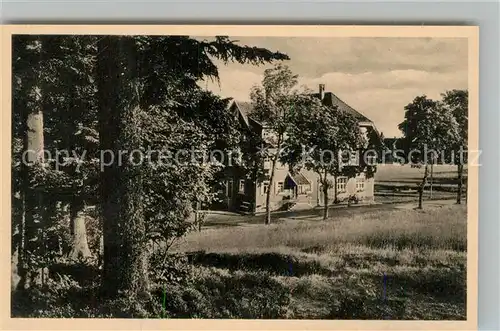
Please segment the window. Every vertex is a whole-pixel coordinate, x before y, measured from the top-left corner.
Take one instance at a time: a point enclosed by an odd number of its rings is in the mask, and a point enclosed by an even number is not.
[[[357,192],[364,191],[365,187],[365,178],[361,177],[357,178],[356,179],[356,190]]]
[[[350,165],[354,166],[358,166],[359,164],[359,151],[352,151],[350,155],[349,164]]]
[[[376,165],[377,163],[377,155],[366,155],[366,164],[370,166]]]
[[[262,185],[262,194],[265,195],[266,195],[269,189],[269,182],[264,182]]]
[[[284,183],[282,182],[277,182],[276,189],[276,194],[278,194],[284,191]]]
[[[303,184],[298,186],[298,194],[306,194],[310,192],[311,192],[311,185],[309,184]]]
[[[359,151],[355,150],[342,150],[344,151],[340,151],[340,156],[341,164],[344,165],[356,166],[359,165]]]
[[[347,178],[348,177],[338,177],[337,180],[337,193],[346,192]]]
[[[263,165],[264,169],[270,169],[271,167],[271,161],[269,157],[265,157],[263,161]]]
[[[239,182],[239,193],[245,194],[243,193],[245,193],[245,180],[243,179],[242,178]]]
[[[340,152],[339,150],[340,159],[340,163],[343,165],[345,165],[349,163],[350,159],[350,151],[346,150],[341,150]]]

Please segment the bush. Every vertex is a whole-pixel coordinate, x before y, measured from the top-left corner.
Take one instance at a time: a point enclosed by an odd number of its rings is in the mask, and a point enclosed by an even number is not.
[[[245,273],[230,273],[214,269],[204,269],[211,273],[202,275],[191,283],[185,286],[175,285],[165,289],[165,309],[168,316],[179,318],[235,318],[262,319],[285,318],[288,312],[288,306],[290,302],[290,297],[288,289],[267,274]],[[164,294],[157,290],[155,294],[157,298]]]
[[[70,277],[66,275],[59,277],[59,280],[50,280],[43,286],[35,287],[25,290],[17,291],[12,293],[11,308],[11,313],[12,317],[24,317],[31,318],[36,317],[57,318],[149,318],[154,316],[154,310],[153,303],[144,303],[132,296],[124,295],[114,299],[105,299],[101,295],[98,283],[81,288],[79,284]]]
[[[327,317],[329,319],[370,319],[376,316],[382,315],[382,313],[376,310],[378,305],[373,303],[380,300],[378,294],[380,290],[371,280],[363,279],[362,276],[353,275],[339,283],[331,284],[334,289],[331,293],[332,295],[329,300],[329,309],[330,311]]]
[[[185,283],[191,281],[191,267],[188,263],[188,259],[186,255],[182,254],[171,254],[167,251],[163,249],[158,249],[150,256],[149,275],[150,281],[154,284],[163,285],[170,284]]]
[[[57,279],[48,279],[46,283],[42,285],[35,285],[28,289],[13,291],[11,294],[11,315],[14,317],[53,317],[57,318],[64,317],[72,317],[76,314],[72,306],[72,302],[67,299],[70,293],[74,293],[81,290],[80,285],[69,276],[65,275],[61,276],[59,274]]]

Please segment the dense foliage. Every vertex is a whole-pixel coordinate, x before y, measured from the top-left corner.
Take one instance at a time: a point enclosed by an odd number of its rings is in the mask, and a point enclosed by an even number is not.
[[[398,125],[404,136],[402,143],[406,151],[407,158],[406,162],[425,167],[424,175],[419,186],[419,208],[423,208],[423,193],[428,181],[428,168],[439,161],[443,163],[452,161],[458,165],[459,188],[456,202],[461,202],[462,179],[463,167],[466,162],[466,158],[462,158],[460,151],[467,150],[467,127],[468,95],[467,91],[452,90],[445,93],[442,100],[433,100],[424,95],[417,97],[405,107],[405,120]]]
[[[140,36],[33,36],[15,36],[13,43],[13,118],[12,179],[13,215],[13,287],[20,296],[24,291],[48,284],[55,275],[50,273],[50,267],[69,257],[79,258],[93,256],[85,264],[102,267],[102,288],[115,287],[107,294],[114,297],[119,289],[139,293],[148,287],[149,253],[151,246],[169,246],[175,239],[183,236],[193,225],[191,217],[197,201],[209,202],[212,197],[211,189],[221,169],[220,165],[202,159],[198,162],[166,161],[157,152],[175,153],[180,150],[194,147],[202,154],[214,148],[229,149],[239,144],[240,129],[227,108],[228,101],[201,89],[196,82],[202,79],[219,79],[214,57],[226,62],[258,64],[288,59],[286,55],[261,48],[239,45],[225,37],[204,40],[183,36],[148,37]],[[144,284],[145,288],[135,288],[136,283]],[[29,162],[22,162],[27,154]]]

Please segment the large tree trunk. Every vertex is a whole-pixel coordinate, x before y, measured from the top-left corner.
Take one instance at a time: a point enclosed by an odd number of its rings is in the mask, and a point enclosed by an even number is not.
[[[86,228],[85,220],[85,216],[83,212],[83,204],[79,202],[73,202],[71,206],[70,217],[70,227],[72,238],[72,247],[68,257],[71,259],[88,258],[92,255],[88,245],[87,235]]]
[[[107,36],[100,39],[98,46],[98,80],[99,122],[101,150],[112,152],[103,154],[103,169],[100,182],[104,227],[103,289],[107,295],[115,296],[123,291],[144,299],[148,298],[148,253],[147,249],[142,198],[143,192],[142,187],[141,167],[136,164],[139,155],[135,154],[136,159],[131,158],[131,152],[140,148],[139,94],[136,70],[136,52],[134,39],[130,37]],[[119,161],[120,151],[123,155]]]
[[[457,165],[458,179],[458,183],[457,198],[456,202],[457,204],[461,204],[462,197],[463,183],[463,164],[459,164]]]
[[[31,267],[29,261],[34,254],[40,254],[36,252],[40,247],[39,228],[41,221],[40,202],[41,204],[41,193],[34,190],[31,185],[31,168],[44,162],[44,147],[42,101],[41,91],[39,87],[35,85],[28,89],[28,101],[27,106],[24,110],[23,121],[25,123],[24,152],[25,153],[21,163],[23,182],[21,195],[23,203],[23,214],[20,229],[20,233],[21,237],[18,256],[19,263],[18,267],[20,280],[19,287],[25,289],[30,287],[34,276],[34,271]]]
[[[428,171],[428,165],[427,163],[425,164],[424,175],[422,181],[419,188],[419,196],[418,209],[422,209],[423,207],[423,195],[425,187],[427,183]]]

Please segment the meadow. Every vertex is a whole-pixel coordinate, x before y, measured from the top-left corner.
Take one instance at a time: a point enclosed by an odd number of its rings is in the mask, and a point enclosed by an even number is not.
[[[382,203],[403,202],[418,201],[418,192],[417,187],[421,182],[424,175],[424,168],[413,168],[408,165],[385,164],[377,166],[377,171],[375,174],[375,189],[376,201]],[[457,167],[453,165],[434,165],[431,179],[430,168],[429,170],[428,184],[424,190],[424,200],[456,199],[458,186],[458,180]],[[463,177],[463,190],[462,199],[465,199],[465,195],[467,180],[467,167],[465,167]]]
[[[383,183],[418,183],[421,181],[424,174],[424,167],[418,168],[407,165],[387,164],[377,165],[377,171],[375,174],[375,179],[376,183],[382,182]],[[436,184],[456,184],[457,176],[457,166],[453,165],[434,165],[433,170],[433,175]],[[464,166],[464,178],[467,178],[467,166]],[[430,166],[429,168],[429,177],[430,175]]]
[[[217,318],[306,319],[373,319],[464,320],[466,316],[466,275],[467,221],[466,204],[456,206],[453,191],[435,189],[433,202],[426,196],[423,210],[414,210],[416,192],[397,186],[406,183],[412,188],[418,181],[422,170],[408,167],[384,166],[377,170],[376,204],[349,207],[332,206],[329,220],[321,221],[322,209],[274,213],[271,225],[265,226],[261,215],[210,214],[200,231],[193,231],[175,243],[166,254],[160,247],[152,250],[150,272],[152,301],[140,306],[134,298],[123,298],[112,301],[103,300],[99,288],[100,272],[94,260],[75,264],[66,261],[50,266],[51,278],[46,286],[30,291],[28,297],[12,298],[12,316],[23,317]],[[454,180],[453,168],[441,168],[436,171],[438,179]]]
[[[230,227],[209,227],[189,235],[173,247],[174,252],[187,257],[195,277],[189,290],[178,288],[172,291],[187,309],[172,313],[178,317],[268,318],[343,319],[425,319],[456,320],[465,319],[466,285],[466,206],[448,205],[421,210],[386,208],[358,211],[354,208],[346,214],[337,215],[326,221],[315,218],[290,218],[280,219],[270,226],[243,223]]]

